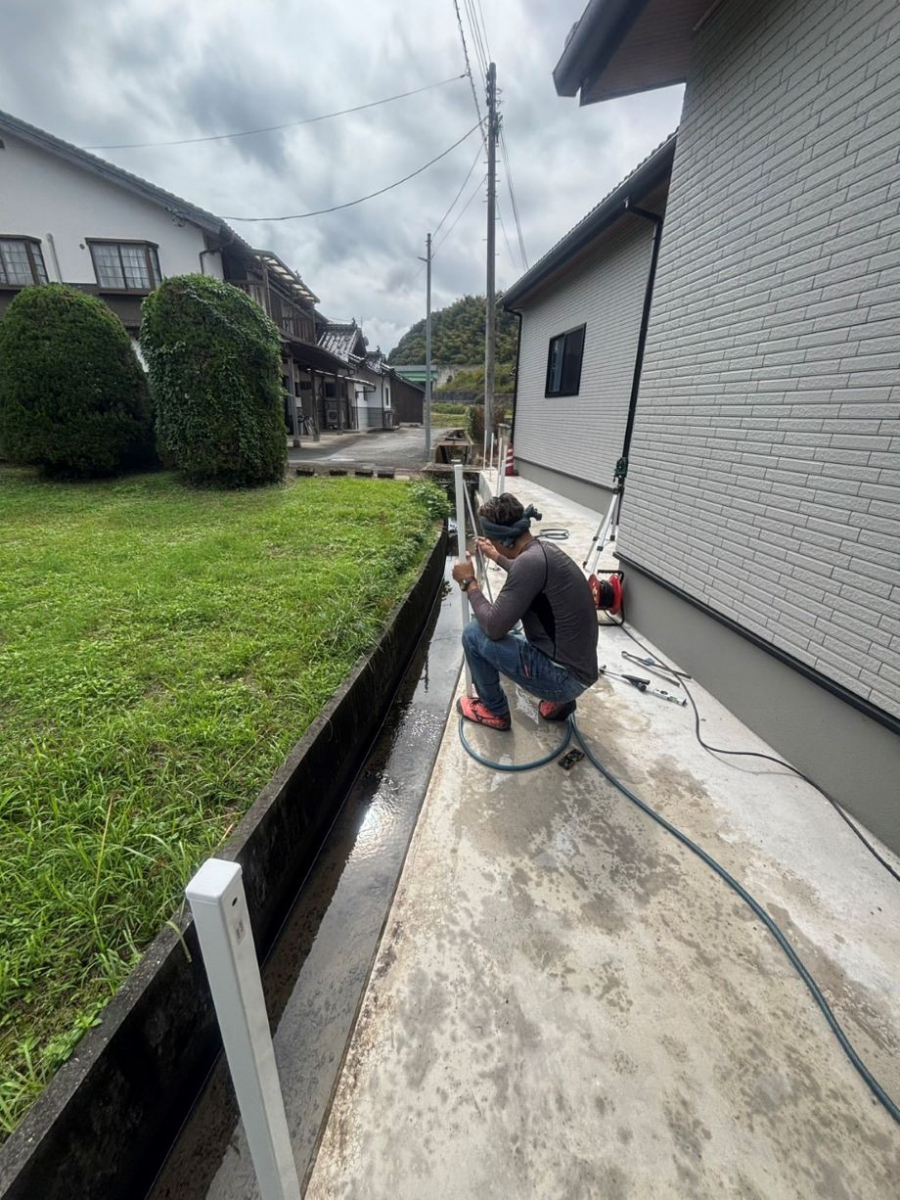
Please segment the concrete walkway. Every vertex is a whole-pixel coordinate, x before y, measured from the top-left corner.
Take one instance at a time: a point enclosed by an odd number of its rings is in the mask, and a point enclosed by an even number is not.
[[[809,994],[768,932],[711,871],[582,762],[566,774],[555,764],[521,776],[481,768],[463,752],[451,717],[365,997],[308,1190],[312,1199],[602,1198],[740,1197],[746,1200],[883,1200],[900,1195],[900,1132],[847,1061]],[[900,888],[870,856],[817,793],[790,775],[751,760],[736,768],[704,752],[693,738],[692,712],[602,678],[579,704],[579,723],[601,760],[634,790],[708,850],[755,894],[790,937],[876,1078],[900,1100]],[[537,726],[534,702],[519,693],[512,736],[476,731],[471,739],[492,757],[533,758],[560,734]],[[545,525],[567,525],[572,556],[582,559],[598,517],[533,485],[516,482],[515,491],[543,509]],[[708,741],[736,748],[768,749],[698,685],[694,689]],[[637,650],[620,630],[603,629],[599,661],[622,671],[621,649]]]

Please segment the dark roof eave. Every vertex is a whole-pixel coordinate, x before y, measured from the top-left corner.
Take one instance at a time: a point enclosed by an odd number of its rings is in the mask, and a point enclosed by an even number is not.
[[[593,240],[626,214],[626,200],[637,202],[671,173],[677,137],[676,131],[593,210],[508,289],[503,295],[503,307],[508,311],[514,311],[524,300]]]
[[[286,338],[292,357],[305,366],[332,374],[345,374],[350,371],[351,367],[349,363],[321,347],[292,339]]]
[[[588,73],[596,74],[613,54],[646,5],[647,0],[591,0],[572,30],[553,73],[554,84],[558,95],[572,97],[576,95]]]

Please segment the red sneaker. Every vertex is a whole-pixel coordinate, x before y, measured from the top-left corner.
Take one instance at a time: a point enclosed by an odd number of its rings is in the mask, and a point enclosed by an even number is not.
[[[508,712],[504,715],[497,715],[478,699],[464,696],[457,700],[457,710],[463,718],[477,724],[483,725],[498,731],[509,731],[511,727],[511,720]]]
[[[576,703],[574,700],[569,702],[561,703],[549,701],[541,701],[539,705],[539,714],[544,720],[551,721],[560,722],[564,721],[576,711]]]

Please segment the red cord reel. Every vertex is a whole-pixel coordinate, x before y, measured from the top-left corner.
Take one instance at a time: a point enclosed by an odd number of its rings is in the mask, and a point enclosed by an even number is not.
[[[595,573],[589,577],[588,582],[595,605],[598,610],[605,611],[612,615],[618,614],[622,606],[623,583],[624,575],[621,571],[608,572],[608,578],[599,578]]]

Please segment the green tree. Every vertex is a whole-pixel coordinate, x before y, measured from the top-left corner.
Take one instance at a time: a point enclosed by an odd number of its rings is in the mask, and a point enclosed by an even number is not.
[[[81,476],[108,475],[130,467],[154,464],[150,402],[145,378],[124,326],[103,302],[76,289],[57,284],[26,287],[14,299],[0,325],[0,449],[11,462],[43,467],[48,473]]]
[[[437,363],[475,366],[484,362],[485,316],[485,297],[466,295],[445,308],[432,312],[432,359]],[[496,358],[498,376],[502,367],[511,373],[514,367],[518,332],[518,324],[514,315],[503,310],[498,297],[497,313]],[[411,326],[388,356],[388,360],[392,365],[417,364],[425,362],[425,319]]]
[[[287,455],[281,386],[280,341],[278,331],[262,309],[241,290],[206,276],[188,275],[167,279],[142,305],[141,347],[149,366],[151,392],[156,406],[157,434],[165,457],[195,481],[230,487],[257,486],[282,480]]]

